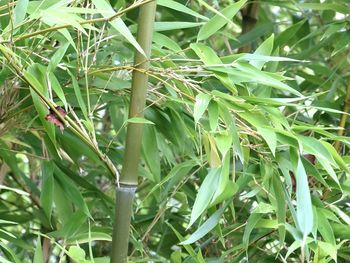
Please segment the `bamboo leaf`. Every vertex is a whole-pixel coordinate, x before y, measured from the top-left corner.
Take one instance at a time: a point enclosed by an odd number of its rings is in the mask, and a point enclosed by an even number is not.
[[[320,11],[327,10],[333,10],[340,13],[346,14],[350,13],[349,12],[348,8],[344,5],[335,3],[300,3],[299,6],[304,9],[311,9]]]
[[[149,124],[154,125],[154,123],[144,118],[138,117],[134,117],[127,120],[128,123],[145,124]]]
[[[56,94],[58,97],[62,102],[66,109],[67,109],[68,105],[64,92],[59,82],[54,74],[52,72],[48,74],[49,80],[48,80],[51,84],[53,90]]]
[[[209,205],[216,190],[217,185],[219,180],[219,176],[221,169],[219,168],[211,168],[209,171],[202,184],[198,191],[198,193],[196,197],[195,202],[192,209],[190,222],[188,226],[188,228],[192,225],[205,210],[208,206]]]
[[[267,128],[257,127],[257,130],[259,134],[263,137],[271,151],[274,156],[275,156],[276,146],[277,148],[277,137],[275,132],[270,129]]]
[[[215,15],[215,16],[211,18],[208,22],[201,27],[198,34],[197,39],[199,41],[207,39],[227,24],[227,20],[231,20],[243,6],[246,2],[248,0],[241,0],[225,8],[220,12],[223,16]],[[225,19],[221,16],[227,17],[227,19]]]
[[[164,47],[168,48],[168,49],[173,51],[178,52],[182,50],[180,46],[175,41],[163,34],[156,32],[154,32],[153,37],[153,42],[160,46],[160,47]]]
[[[67,254],[73,259],[73,260],[78,262],[85,261],[85,258],[86,254],[84,250],[78,246],[71,246],[69,249]]]
[[[117,18],[109,22],[113,28],[117,30],[121,35],[125,37],[128,42],[134,46],[136,50],[144,56],[146,57],[146,54],[133,36],[130,31],[121,18]],[[104,0],[92,0],[92,2],[101,13],[103,17],[108,18],[112,16],[106,14],[110,13],[114,15],[116,14],[112,7]]]
[[[320,241],[318,241],[318,244],[322,251],[328,255],[329,255],[336,263],[338,258],[337,255],[337,249],[335,245],[326,242]]]
[[[258,47],[254,53],[254,55],[264,55],[268,56],[271,55],[273,48],[274,39],[274,35],[273,34],[268,38]],[[265,63],[262,61],[250,61],[250,64],[254,66],[258,69],[261,70],[263,67]]]
[[[81,194],[77,187],[72,180],[63,173],[59,168],[55,167],[54,174],[55,181],[59,184],[63,191],[65,195],[67,195],[74,204],[83,212],[89,217],[91,218],[91,215],[82,195]]]
[[[194,112],[193,116],[194,116],[195,123],[198,123],[200,118],[202,117],[208,106],[211,99],[210,95],[203,93],[196,95],[196,99],[194,107]]]
[[[219,117],[219,109],[218,105],[215,101],[211,101],[209,104],[208,108],[209,122],[211,130],[211,131],[215,131],[218,125]]]
[[[158,5],[166,7],[183,13],[199,18],[204,20],[208,20],[208,18],[196,12],[182,4],[178,2],[171,0],[158,0],[157,3]]]
[[[280,180],[277,176],[272,176],[271,181],[272,179],[272,184],[274,193],[275,195],[276,211],[278,224],[279,240],[281,244],[283,244],[285,239],[286,227],[285,229],[286,217],[286,202],[284,193],[283,186]]]
[[[65,54],[69,46],[69,43],[65,43],[59,48],[57,50],[51,58],[49,64],[47,68],[47,72],[51,72],[55,70],[58,65],[61,61]]]
[[[335,246],[336,244],[336,242],[333,230],[331,225],[328,220],[325,216],[322,210],[318,208],[317,211],[317,229],[320,233],[325,241]]]
[[[32,89],[30,89],[30,92],[33,100],[34,106],[45,129],[52,143],[56,146],[56,140],[55,129],[54,125],[48,122],[45,118],[49,112],[47,108],[44,106],[40,98],[36,92]],[[44,88],[30,72],[26,71],[24,75],[29,82],[31,86],[36,87],[36,89],[44,94]]]
[[[38,236],[37,240],[36,249],[35,247],[35,252],[34,256],[33,263],[44,263],[43,258],[43,254],[42,249],[40,236]]]
[[[243,236],[243,240],[242,241],[245,248],[247,251],[249,244],[249,238],[251,233],[260,219],[261,219],[263,214],[257,213],[252,213],[249,217],[247,221],[247,224],[245,228]]]
[[[52,162],[44,162],[42,166],[42,188],[40,198],[41,203],[44,211],[49,221],[50,223],[51,221],[51,217],[53,206],[53,200],[54,182],[53,171],[54,167]]]
[[[75,95],[81,110],[85,118],[85,120],[89,120],[88,115],[87,108],[84,100],[78,83],[75,76],[69,71],[68,72],[69,76],[70,75],[72,81],[72,85],[74,90]]]
[[[191,244],[195,242],[206,235],[208,233],[218,224],[221,216],[226,208],[226,205],[218,210],[207,219],[189,238],[184,241],[181,242],[180,245],[187,245]]]
[[[143,130],[142,147],[142,152],[147,165],[151,172],[152,173],[154,182],[159,182],[161,178],[161,173],[160,160],[157,141],[157,137],[156,132],[154,127],[146,125]]]
[[[201,26],[204,23],[198,22],[155,22],[154,25],[154,30],[158,32],[161,31],[177,30],[182,29],[192,28]]]
[[[25,18],[29,2],[29,0],[20,0],[18,1],[17,1],[16,5],[13,12],[14,12],[14,16],[13,27],[17,27]],[[7,31],[5,28],[5,32]],[[17,31],[16,29],[15,33]]]
[[[297,167],[295,168],[296,182],[296,188],[297,210],[297,217],[299,226],[301,231],[302,231],[304,240],[305,240],[307,236],[312,230],[314,222],[313,217],[313,212],[311,200],[310,191],[308,183],[308,177],[306,173],[303,165],[300,158],[297,163]]]

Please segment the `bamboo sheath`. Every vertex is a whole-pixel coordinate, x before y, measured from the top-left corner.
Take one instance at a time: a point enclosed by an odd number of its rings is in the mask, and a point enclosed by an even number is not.
[[[138,169],[140,157],[143,125],[142,123],[129,123],[127,129],[125,149],[123,166],[119,183],[116,190],[116,207],[112,241],[111,263],[122,263],[127,262],[128,246],[130,224],[132,212],[132,206],[135,193],[137,187],[138,173]],[[150,64],[149,60],[150,56],[154,23],[156,7],[156,0],[148,3],[141,6],[139,12],[137,40],[147,56],[146,58],[140,53],[136,51],[134,64],[136,65],[137,70],[134,70],[132,80],[131,96],[129,114],[129,118],[138,117],[143,117],[145,105],[148,82],[148,75],[143,73],[149,69]]]

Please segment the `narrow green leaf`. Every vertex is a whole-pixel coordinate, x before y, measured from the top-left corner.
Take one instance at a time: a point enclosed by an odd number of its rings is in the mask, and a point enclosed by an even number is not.
[[[340,168],[349,173],[350,173],[349,169],[346,164],[342,157],[340,156],[333,146],[329,143],[325,141],[320,141],[322,144],[332,156],[335,161]]]
[[[287,45],[289,40],[295,36],[302,26],[306,21],[306,19],[304,19],[294,24],[285,30],[280,34],[276,37],[275,42],[275,47],[279,46],[284,47],[282,46]]]
[[[209,66],[212,65],[222,65],[222,62],[213,49],[203,44],[199,43],[194,43],[190,44],[190,46],[191,50],[192,49],[205,65]],[[227,74],[218,72],[219,73],[215,73],[216,78],[220,80],[230,91],[236,93],[236,89],[233,85]]]
[[[348,215],[338,207],[332,204],[329,205],[329,206],[331,210],[332,210],[348,225],[350,225],[350,216]]]
[[[230,167],[231,155],[229,151],[226,155],[226,152],[223,156],[222,164],[219,179],[215,192],[210,203],[211,206],[213,202],[216,202],[219,196],[222,195],[227,188],[228,182],[229,184]]]
[[[110,23],[113,27],[115,29],[123,36],[129,41],[129,43],[133,45],[136,49],[140,53],[144,56],[147,57],[145,53],[132,34],[121,18],[117,18],[111,21],[109,21]],[[92,0],[92,2],[101,13],[103,17],[108,18],[112,16],[107,14],[109,13],[115,15],[116,14],[112,7],[104,0]]]
[[[157,141],[157,137],[155,129],[153,126],[146,125],[143,130],[142,143],[142,150],[143,156],[146,162],[147,166],[150,170],[153,176],[153,180],[158,183],[160,180],[161,173],[159,151]]]
[[[16,6],[14,10],[14,17],[13,26],[15,27],[19,25],[25,18],[29,2],[29,0],[18,0],[16,4]]]
[[[85,258],[86,254],[84,250],[78,246],[71,246],[69,249],[67,254],[71,257],[74,261],[79,262],[85,261]]]
[[[216,190],[219,179],[219,177],[221,169],[219,168],[211,168],[208,173],[199,189],[198,193],[196,197],[195,202],[192,209],[190,222],[188,226],[188,228],[192,225],[205,210],[208,206],[209,205]]]
[[[88,115],[87,108],[84,100],[82,96],[80,88],[75,76],[69,71],[68,70],[68,74],[71,76],[72,84],[76,98],[80,107],[81,111],[82,111],[85,118],[85,120],[89,120]]]
[[[50,61],[47,68],[47,72],[51,72],[55,70],[58,65],[61,61],[65,54],[69,46],[69,42],[65,43],[60,47],[57,50],[54,54],[55,55],[51,56]]]
[[[321,11],[328,10],[332,10],[341,13],[345,14],[349,14],[349,9],[345,4],[331,3],[300,3],[297,5],[304,9],[311,9]]]
[[[208,18],[200,14],[185,6],[178,2],[171,0],[158,0],[157,3],[158,5],[166,7],[183,13],[199,18],[204,20],[208,20]]]
[[[129,119],[126,121],[129,123],[146,124],[149,124],[154,125],[154,123],[144,118],[138,117],[134,117]]]
[[[153,42],[161,47],[165,47],[172,51],[179,52],[182,50],[178,43],[173,40],[165,35],[157,32],[154,32],[153,37]]]
[[[43,254],[42,249],[40,236],[38,236],[36,245],[35,252],[34,256],[33,263],[44,263],[43,258]]]
[[[212,100],[209,104],[208,108],[209,122],[211,131],[215,131],[217,129],[219,118],[219,109],[218,104],[214,101]]]
[[[247,224],[245,228],[243,236],[243,240],[242,241],[245,248],[247,251],[249,244],[249,238],[251,233],[260,219],[262,218],[263,214],[256,213],[252,213],[249,217],[247,221]]]
[[[241,55],[237,58],[234,60],[241,61],[246,61],[250,62],[250,64],[254,65],[257,63],[261,63],[265,64],[267,62],[279,62],[283,61],[296,62],[300,62],[302,61],[286,57],[274,56],[265,55],[257,54],[253,53],[255,54],[247,54]],[[270,36],[264,43],[272,38]],[[221,57],[223,60],[228,58]],[[266,44],[270,44],[268,41]],[[260,69],[262,68],[256,67]]]
[[[273,34],[268,38],[258,47],[254,53],[254,55],[264,55],[268,56],[271,55],[273,48],[274,39],[274,35]],[[265,64],[264,61],[250,61],[250,64],[254,66],[258,69],[261,70]]]
[[[325,254],[330,256],[336,263],[338,258],[337,255],[337,247],[334,245],[326,242],[320,241],[317,242],[317,243],[321,249]]]
[[[19,195],[27,196],[31,195],[30,194],[20,189],[15,188],[6,186],[4,185],[0,185],[0,190],[12,191],[13,192]]]
[[[170,223],[166,222],[166,224],[170,227],[177,237],[181,242],[185,241],[185,238],[177,231],[175,227],[173,227]],[[184,247],[190,256],[195,257],[196,257],[196,253],[192,247],[193,246],[188,245],[184,245]]]
[[[219,105],[219,113],[222,118],[229,129],[232,135],[233,148],[239,157],[243,165],[244,161],[244,158],[242,146],[241,146],[239,137],[236,125],[235,120],[230,113],[227,107],[221,103]],[[234,98],[233,96],[230,97]]]
[[[327,149],[321,142],[314,138],[309,136],[306,136],[298,135],[298,140],[302,142],[303,149],[307,152],[316,156],[316,157],[321,156],[322,158],[323,159],[333,164],[335,164],[335,162],[330,153]]]
[[[2,251],[3,252],[8,256],[6,257],[12,260],[10,261],[1,256],[0,257],[3,263],[22,263],[22,262],[18,257],[16,252],[12,250],[12,249],[2,242],[0,242],[0,246]],[[3,238],[2,241],[4,240]],[[24,248],[27,249],[29,248]]]
[[[177,30],[189,28],[197,27],[202,25],[204,23],[198,22],[155,22],[154,25],[154,30],[158,32],[161,31]]]
[[[277,138],[276,134],[273,130],[266,128],[261,127],[257,127],[257,130],[259,134],[263,137],[271,151],[274,156],[275,156],[275,153],[277,145]]]
[[[72,220],[73,208],[72,203],[69,199],[65,192],[63,190],[58,181],[54,180],[54,194],[55,212],[57,216],[58,220],[59,219],[63,226]]]
[[[215,138],[216,144],[222,156],[225,156],[230,149],[232,145],[232,135],[228,132],[223,132],[214,137]]]
[[[53,205],[53,195],[54,187],[53,168],[54,170],[53,163],[50,161],[44,161],[42,165],[42,183],[40,199],[43,209],[50,223],[51,221],[51,217]]]
[[[211,18],[208,22],[201,27],[198,34],[197,39],[199,41],[207,39],[227,24],[228,20],[232,20],[232,19],[243,6],[247,1],[248,0],[241,0],[225,8],[220,12],[223,16],[215,15],[215,16]],[[227,17],[227,19],[225,19],[221,16]]]
[[[194,106],[194,112],[193,116],[194,116],[195,123],[198,123],[199,120],[203,115],[208,106],[211,99],[211,96],[207,94],[203,93],[201,93],[196,96],[196,100]]]
[[[276,209],[276,210],[278,225],[279,238],[280,244],[284,244],[286,229],[285,230],[286,216],[286,202],[282,183],[277,175],[274,175],[271,177],[273,189],[275,197]]]
[[[63,90],[59,82],[54,74],[55,73],[49,72],[51,73],[48,73],[50,83],[53,90],[56,94],[60,100],[61,100],[67,110],[67,101]]]
[[[232,68],[226,67],[207,67],[207,69],[214,72],[218,72],[227,73],[230,77],[233,82],[238,84],[243,83],[249,83],[249,82],[261,84],[275,88],[283,91],[287,91],[293,94],[301,97],[303,96],[301,93],[284,83],[280,81],[281,76],[279,75],[261,71],[249,64],[243,63],[235,63]]]
[[[331,55],[331,56],[335,56],[338,53],[343,50],[347,47],[349,46],[350,40],[350,31],[346,31],[341,33],[342,34],[333,51]]]
[[[83,197],[80,192],[78,188],[75,184],[67,175],[62,172],[59,168],[55,167],[54,173],[54,177],[56,181],[60,186],[65,194],[82,212],[86,215],[91,218],[91,215],[88,208],[87,204],[85,202]]]
[[[54,145],[56,146],[56,142],[55,129],[54,125],[48,122],[45,118],[48,113],[49,113],[48,109],[44,106],[40,98],[36,92],[31,88],[30,91],[33,100],[34,106],[45,129],[49,137],[53,144]],[[44,95],[44,88],[33,75],[27,71],[23,74],[29,82],[31,86],[38,88],[36,89],[43,93]]]
[[[303,234],[304,240],[311,231],[312,231],[314,222],[313,217],[313,211],[312,207],[310,191],[308,183],[308,177],[306,173],[303,164],[299,158],[297,165],[295,169],[296,181],[296,190],[297,212],[297,216],[299,227]]]
[[[41,19],[44,23],[50,26],[59,25],[63,25],[68,24],[75,28],[84,34],[87,35],[87,33],[83,26],[80,23],[83,19],[79,16],[75,14],[64,12],[59,9],[54,9],[50,8],[50,9],[45,10],[45,12],[40,13]]]
[[[289,247],[285,257],[284,260],[286,261],[289,256],[297,249],[302,246],[302,244],[301,240],[295,240]]]
[[[66,239],[66,243],[69,244],[82,244],[87,243],[93,241],[107,241],[111,242],[112,241],[112,237],[109,235],[105,233],[101,232],[91,232],[89,233],[81,233],[73,235],[71,238]]]
[[[67,29],[65,28],[61,29],[59,29],[58,32],[63,35],[66,39],[71,45],[75,50],[76,51],[78,52],[77,49],[76,45],[71,35]]]
[[[328,220],[325,216],[322,210],[324,209],[317,208],[317,229],[322,236],[325,241],[335,246],[336,244],[336,242],[333,230],[331,225]]]
[[[219,222],[220,218],[227,206],[224,206],[218,210],[213,214],[200,226],[197,229],[189,238],[184,241],[179,244],[181,245],[187,245],[191,244],[195,242],[204,236],[212,230]]]
[[[198,43],[192,43],[191,42],[190,47],[203,62],[206,65],[221,65],[222,63],[221,59],[219,58],[213,49],[209,47],[204,44]]]

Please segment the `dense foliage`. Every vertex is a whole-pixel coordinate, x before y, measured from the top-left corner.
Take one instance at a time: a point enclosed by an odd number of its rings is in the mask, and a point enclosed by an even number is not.
[[[137,28],[138,7],[149,1],[99,0],[0,0],[0,262],[82,262],[109,262],[116,178],[122,162],[127,123],[144,123],[144,129],[139,184],[134,206],[130,243],[130,262],[258,262],[350,262],[349,147],[347,113],[350,101],[349,67],[350,31],[348,0],[302,1],[159,0],[154,30],[151,69],[144,73],[150,77],[145,118],[127,119],[134,51],[141,49],[133,36]]]

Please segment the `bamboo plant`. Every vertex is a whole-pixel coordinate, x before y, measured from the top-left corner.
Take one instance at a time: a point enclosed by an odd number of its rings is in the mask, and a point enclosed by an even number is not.
[[[127,261],[128,244],[130,223],[132,211],[132,206],[138,180],[138,169],[141,149],[141,145],[143,125],[142,123],[129,123],[127,129],[124,160],[121,176],[116,188],[116,203],[115,218],[112,241],[112,246],[111,263],[122,263]],[[146,57],[137,50],[135,56],[135,66],[137,70],[134,70],[132,78],[132,86],[130,103],[129,118],[142,118],[144,114],[144,110],[148,83],[148,75],[142,72],[149,70],[149,60],[151,51],[152,37],[157,2],[155,0],[140,7],[139,14],[137,40],[147,56]]]

